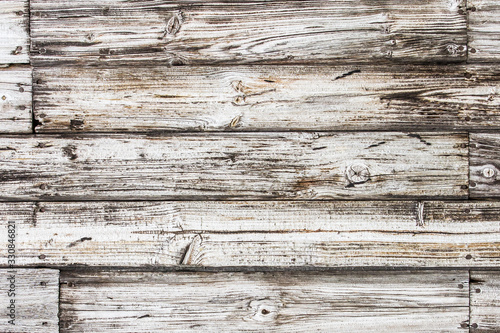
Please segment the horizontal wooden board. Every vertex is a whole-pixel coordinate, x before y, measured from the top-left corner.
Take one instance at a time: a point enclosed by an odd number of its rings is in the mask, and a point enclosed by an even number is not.
[[[0,68],[0,133],[32,133],[32,70],[28,67],[13,67],[9,68]]]
[[[50,269],[16,269],[0,269],[0,303],[2,307],[0,314],[0,331],[7,333],[54,333],[59,332],[59,320],[58,316],[59,308],[59,271]]]
[[[500,271],[471,271],[470,288],[470,314],[471,332],[478,333],[492,333],[500,331]]]
[[[468,61],[473,63],[482,62],[500,62],[500,3],[496,0],[468,0],[467,5],[469,9],[468,22],[469,47],[468,54]]]
[[[114,68],[62,67],[36,68],[34,75],[35,118],[40,122],[36,132],[86,131],[101,132],[130,131],[134,132],[175,131],[210,131],[315,130],[348,130],[455,129],[485,129],[500,128],[498,105],[500,86],[500,71],[494,67],[438,66],[399,66],[383,67],[362,66],[310,67],[284,66],[183,67],[169,68],[158,66],[153,68],[136,68],[126,67]]]
[[[0,50],[0,64],[26,63],[30,63],[29,54],[29,15],[28,0],[2,0],[0,3],[0,31],[1,35]]]
[[[302,272],[284,273],[166,273],[120,272],[64,273],[61,279],[61,332],[160,332],[192,331],[197,332],[347,332],[466,332],[468,316],[468,273],[464,271],[438,272],[394,272],[306,273]]]
[[[238,267],[251,266],[274,267],[494,267],[500,264],[499,242],[500,202],[415,202],[407,201],[261,202],[208,202],[190,201],[186,202],[55,202],[4,204],[5,214],[32,215],[31,219],[20,219],[17,223],[18,264],[22,266],[43,265],[53,267],[81,266],[120,267],[172,267],[177,266]],[[6,255],[0,258],[0,265],[7,265]]]
[[[108,64],[155,63],[167,66],[190,64],[199,65],[264,63],[316,63],[419,62],[450,62],[465,61],[467,39],[464,0],[429,0],[424,2],[416,0],[401,1],[395,0],[372,1],[358,0],[326,1],[237,1],[225,2],[203,1],[183,1],[167,2],[159,0],[137,1],[116,0],[104,2],[97,0],[32,0],[31,5],[31,27],[34,63],[38,65],[51,65],[63,63]]]
[[[156,199],[304,199],[453,198],[465,198],[467,194],[468,162],[467,153],[467,135],[448,133],[398,133],[376,132],[350,133],[245,133],[168,136],[154,136],[90,135],[70,138],[49,136],[23,137],[0,137],[0,158],[5,161],[0,167],[0,200],[81,200],[120,199],[133,200]]]
[[[500,197],[500,135],[496,134],[476,133],[470,133],[470,196],[475,198]]]

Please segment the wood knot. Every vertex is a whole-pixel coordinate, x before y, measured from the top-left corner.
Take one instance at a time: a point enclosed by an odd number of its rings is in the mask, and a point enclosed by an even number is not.
[[[278,315],[279,308],[283,305],[279,303],[269,299],[261,299],[257,300],[253,300],[249,303],[248,307],[251,312],[249,319],[254,321],[267,322],[274,321]]]
[[[345,175],[350,184],[358,184],[366,182],[371,179],[370,178],[370,174],[369,170],[367,166],[363,164],[355,164],[348,166],[346,170]]]
[[[488,166],[483,169],[482,173],[485,178],[493,178],[496,174],[496,172],[494,168]]]
[[[165,31],[165,35],[174,35],[180,30],[181,24],[181,18],[178,16],[180,15],[175,15],[171,17],[167,23],[167,25]]]

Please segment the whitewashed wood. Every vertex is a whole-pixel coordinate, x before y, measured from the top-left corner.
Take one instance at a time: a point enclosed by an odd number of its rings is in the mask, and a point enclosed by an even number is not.
[[[203,131],[243,130],[247,131],[278,130],[355,130],[448,129],[485,129],[500,128],[500,115],[497,111],[500,88],[500,71],[496,68],[476,66],[338,66],[334,67],[298,66],[167,67],[163,66],[135,68],[131,66],[114,68],[68,67],[35,68],[34,79],[35,118],[40,122],[36,132],[86,131],[101,132],[130,131],[135,132],[152,132],[162,130]]]
[[[464,61],[466,57],[466,18],[463,0],[398,1],[394,0],[373,1],[355,0],[331,1],[242,1],[238,2],[186,1],[167,2],[158,0],[140,1],[115,0],[104,3],[98,0],[32,0],[31,5],[31,27],[33,50],[33,60],[36,64],[75,63],[110,64],[138,62],[175,66],[185,64],[215,64],[228,63],[237,64],[271,62],[276,63],[336,63],[340,61],[352,63],[391,61],[421,62],[434,61]]]
[[[10,68],[0,68],[0,133],[32,133],[32,70],[28,67],[12,67]]]
[[[478,332],[489,333],[500,332],[500,271],[471,271],[470,290],[470,314],[471,332],[478,333]]]
[[[439,272],[337,272],[221,273],[160,273],[120,272],[66,273],[61,277],[61,332],[177,332],[181,331],[210,332],[378,332],[465,332],[468,318],[468,271]]]
[[[0,3],[0,64],[26,63],[30,63],[29,54],[29,17],[28,0],[2,0]]]
[[[0,314],[0,331],[7,333],[54,333],[59,332],[59,320],[58,316],[59,304],[59,271],[51,269],[25,269],[15,268],[13,269],[0,269],[0,303],[2,307]],[[10,306],[11,299],[14,299],[15,313],[14,325],[10,324],[11,317],[7,315],[7,307]],[[14,283],[14,288],[12,288],[12,280]]]
[[[7,162],[0,166],[0,200],[63,200],[84,199],[89,200],[112,199],[142,200],[147,199],[325,199],[333,198],[353,199],[400,198],[463,198],[467,196],[468,161],[467,156],[467,135],[448,133],[398,133],[376,132],[352,133],[245,133],[169,136],[161,137],[109,135],[67,138],[50,136],[0,138],[0,147],[10,147],[10,149],[0,149],[0,158]]]
[[[470,133],[470,196],[474,198],[500,197],[500,135],[493,133]]]
[[[496,62],[500,61],[500,3],[496,0],[468,0],[467,5],[469,9],[468,20],[469,49],[468,52],[468,61],[473,63],[482,62]]]
[[[19,204],[25,215],[35,212],[32,218],[18,221],[18,263],[23,266],[46,265],[53,267],[80,266],[137,267],[169,267],[182,265],[214,267],[250,266],[283,267],[492,267],[500,265],[499,244],[500,202],[413,202],[409,201],[269,202],[256,201],[246,202],[194,202],[70,202],[66,203],[44,202],[37,204]],[[0,265],[6,266],[5,256],[0,259]],[[14,206],[7,206],[6,210],[12,210]]]

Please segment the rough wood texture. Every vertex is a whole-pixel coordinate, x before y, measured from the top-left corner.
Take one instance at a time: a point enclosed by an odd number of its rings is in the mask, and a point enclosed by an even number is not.
[[[181,331],[210,332],[350,332],[466,332],[468,316],[468,272],[464,271],[446,272],[396,272],[302,273],[159,273],[121,272],[65,273],[61,280],[61,332],[131,332],[176,332]]]
[[[243,1],[232,2],[188,1],[167,2],[158,0],[138,1],[115,0],[104,3],[99,0],[61,0],[57,1],[33,0],[31,28],[33,47],[33,59],[36,64],[51,65],[56,63],[121,64],[136,62],[166,65],[199,64],[296,63],[359,63],[388,61],[405,62],[466,61],[466,18],[463,0],[400,1],[396,0],[371,1],[359,0],[325,1]]]
[[[468,0],[467,3],[469,10],[469,22],[468,27],[469,43],[468,58],[469,62],[500,62],[500,3],[496,0]]]
[[[48,136],[0,138],[0,158],[7,162],[0,166],[0,200],[57,200],[84,199],[88,200],[117,199],[137,200],[152,199],[327,199],[335,198],[352,199],[404,198],[465,198],[467,194],[468,162],[467,155],[467,134],[365,132],[361,133],[310,133],[244,133],[170,136],[160,137],[107,135],[68,138]]]
[[[29,17],[28,0],[2,0],[0,3],[0,33],[1,37],[0,46],[0,64],[26,63],[30,63],[29,54]]]
[[[7,333],[54,333],[59,332],[59,320],[58,316],[59,306],[59,271],[50,269],[16,269],[0,269],[0,302],[2,309],[0,316],[0,331]],[[13,320],[14,325],[8,322]],[[14,314],[14,319],[9,315]]]
[[[470,197],[477,198],[500,197],[500,134],[470,133]]]
[[[151,68],[136,68],[124,67],[103,69],[84,67],[35,68],[35,116],[41,125],[36,128],[38,132],[82,131],[105,132],[121,131],[150,132],[161,130],[208,131],[243,130],[248,131],[279,130],[364,130],[439,129],[483,129],[500,128],[500,115],[498,111],[500,72],[497,68],[454,66],[402,66],[382,67],[360,66],[317,67],[277,66],[197,67],[169,68],[160,66]]]
[[[0,68],[0,133],[32,133],[32,70],[28,67],[12,67],[10,68]]]
[[[3,208],[24,216],[35,215],[17,222],[18,236],[18,264],[26,266],[41,265],[53,267],[80,266],[138,267],[170,267],[182,265],[214,267],[258,266],[267,267],[493,267],[500,265],[499,240],[500,202],[404,202],[386,201],[334,202],[253,202],[96,202],[12,204]],[[6,265],[6,255],[0,258],[0,265]]]
[[[470,314],[471,332],[476,333],[496,333],[500,332],[500,271],[471,271],[470,298]]]

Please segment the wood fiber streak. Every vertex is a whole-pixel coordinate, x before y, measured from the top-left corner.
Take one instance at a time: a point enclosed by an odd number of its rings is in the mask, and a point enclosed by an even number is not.
[[[471,332],[476,333],[496,333],[500,331],[500,271],[472,271],[471,274],[470,297],[470,312]]]
[[[197,131],[352,130],[450,129],[500,129],[500,115],[498,111],[500,84],[500,71],[494,68],[477,66],[398,66],[384,67],[362,66],[308,67],[286,66],[183,67],[169,68],[160,66],[151,68],[111,68],[65,67],[35,68],[35,116],[40,125],[36,128],[36,132],[112,132]]]
[[[500,3],[496,0],[468,0],[467,3],[469,9],[468,20],[468,28],[469,42],[468,59],[470,63],[491,62],[500,62]]]
[[[58,316],[59,306],[59,271],[50,269],[17,269],[0,269],[0,302],[2,306],[0,325],[0,332],[11,333],[55,333],[59,332],[59,320]],[[15,301],[15,325],[9,324],[10,317],[7,316],[7,309],[12,298]],[[11,290],[15,290],[12,297],[7,294]],[[13,274],[15,280],[9,280]],[[14,288],[10,284],[14,281]]]
[[[49,136],[23,137],[0,137],[0,157],[4,162],[0,168],[0,200],[87,200],[204,199],[278,199],[283,200],[304,199],[463,198],[467,197],[468,160],[467,155],[467,134],[365,132],[361,133],[243,133],[155,137],[122,135],[90,136],[69,138]]]
[[[31,6],[32,59],[36,65],[50,65],[66,63],[93,64],[159,64],[163,66],[265,63],[289,64],[294,63],[318,63],[417,62],[465,62],[467,44],[465,1],[459,0],[400,1],[394,0],[373,1],[357,0],[327,1],[236,1],[232,2],[188,1],[167,2],[158,0],[138,1],[115,0],[104,2],[96,0],[51,1],[33,0]]]
[[[133,324],[134,332],[176,332],[180,331],[211,332],[333,332],[338,331],[369,332],[466,332],[461,326],[468,322],[468,273],[464,271],[447,272],[393,272],[309,273],[303,272],[283,273],[172,273],[108,272],[86,273],[64,273],[61,286],[61,332],[129,332]]]
[[[496,134],[476,133],[471,133],[470,138],[470,197],[477,198],[500,197],[500,135]]]
[[[27,64],[30,62],[29,55],[29,17],[28,0],[2,0],[0,3],[0,33],[1,37],[0,46],[0,64],[15,64],[23,63]]]
[[[500,264],[499,236],[500,202],[415,202],[407,201],[267,202],[225,202],[192,201],[188,202],[42,202],[32,206],[23,203],[4,205],[5,214],[12,216],[20,210],[28,217],[17,222],[18,264],[24,266],[43,265],[53,267],[164,267],[187,266],[223,267],[402,267],[493,267]],[[6,256],[1,256],[0,265],[6,266]]]
[[[0,68],[0,133],[32,133],[32,70],[28,67],[13,67],[9,68]]]

